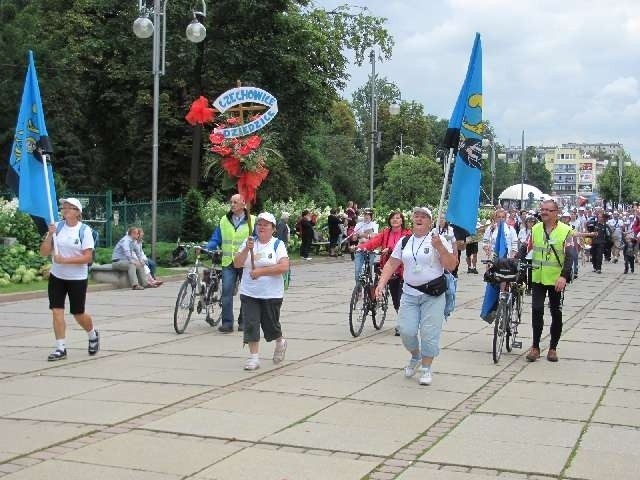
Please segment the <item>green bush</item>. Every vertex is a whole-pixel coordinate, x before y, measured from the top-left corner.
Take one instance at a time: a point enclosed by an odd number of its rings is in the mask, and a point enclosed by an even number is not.
[[[6,286],[9,282],[16,283],[29,283],[36,280],[42,280],[42,275],[49,267],[49,260],[41,256],[33,250],[28,249],[23,245],[19,244],[15,244],[10,247],[4,247],[0,248],[0,286]]]
[[[9,201],[0,198],[0,236],[5,237],[15,237],[20,244],[31,250],[38,250],[41,238],[32,219],[29,215],[17,210],[18,206],[17,198]]]
[[[204,203],[203,195],[196,188],[191,188],[188,192],[184,200],[184,212],[181,232],[180,235],[181,240],[189,242],[194,241],[201,241],[204,237],[204,222],[202,214]]]
[[[203,220],[206,226],[206,233],[205,237],[208,238],[216,227],[218,226],[220,218],[229,211],[229,202],[222,202],[214,197],[208,199],[203,208],[202,213]]]

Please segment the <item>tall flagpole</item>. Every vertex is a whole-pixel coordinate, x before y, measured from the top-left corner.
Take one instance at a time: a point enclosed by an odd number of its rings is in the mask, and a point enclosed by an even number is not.
[[[439,227],[441,218],[444,218],[442,211],[449,175],[450,169],[451,164],[453,160],[453,156],[454,148],[450,148],[444,168],[444,179],[439,202],[438,209],[438,218],[434,226]]]
[[[520,209],[521,211],[524,207],[523,199],[524,195],[524,189],[525,167],[525,157],[526,159],[525,153],[524,130],[522,132],[522,140],[521,163],[521,195],[520,199],[521,201],[520,205]]]

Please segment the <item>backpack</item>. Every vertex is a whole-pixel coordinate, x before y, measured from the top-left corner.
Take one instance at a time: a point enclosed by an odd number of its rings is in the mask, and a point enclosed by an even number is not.
[[[95,261],[96,254],[96,250],[98,243],[99,237],[99,233],[84,223],[81,222],[79,232],[78,238],[81,243],[87,227],[90,229],[92,237],[94,241],[94,247],[92,251],[92,259],[88,266],[92,266]],[[56,230],[56,235],[60,233],[65,223],[66,222],[62,221],[57,223]]]

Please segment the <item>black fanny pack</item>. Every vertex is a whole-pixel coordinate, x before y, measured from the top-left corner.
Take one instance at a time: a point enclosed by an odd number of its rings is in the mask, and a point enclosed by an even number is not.
[[[427,294],[431,296],[439,296],[443,294],[447,289],[447,282],[444,274],[427,283],[417,286],[412,285],[408,284],[407,285],[423,293]]]

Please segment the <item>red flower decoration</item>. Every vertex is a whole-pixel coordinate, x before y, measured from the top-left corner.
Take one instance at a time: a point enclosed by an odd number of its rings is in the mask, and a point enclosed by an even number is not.
[[[226,121],[227,124],[232,126],[233,125],[237,125],[239,122],[239,118],[235,117],[229,117]]]
[[[236,177],[240,177],[242,173],[242,169],[240,161],[238,158],[231,156],[227,156],[222,160],[221,164],[223,168],[227,173],[230,176]]]
[[[185,118],[189,124],[194,125],[207,123],[212,121],[214,117],[214,113],[213,109],[208,107],[209,103],[207,98],[202,95],[191,104],[190,110]]]
[[[223,143],[224,139],[224,134],[220,133],[212,133],[209,138],[211,143],[215,145],[219,145]]]
[[[254,149],[250,148],[247,144],[243,144],[238,150],[238,154],[241,156],[246,156],[250,154],[253,150]]]
[[[245,200],[252,203],[255,201],[258,188],[267,176],[269,172],[267,168],[262,167],[253,171],[245,171],[238,180],[238,190]]]
[[[222,145],[216,145],[211,148],[211,151],[218,154],[223,157],[226,157],[232,153],[233,153],[233,149],[230,148]]]
[[[252,150],[253,150],[257,149],[260,145],[262,141],[261,137],[257,135],[252,135],[254,136],[249,137],[246,142],[245,145],[251,149]]]

